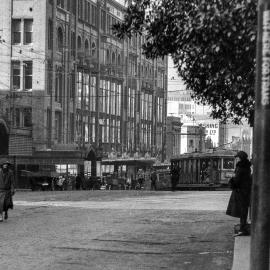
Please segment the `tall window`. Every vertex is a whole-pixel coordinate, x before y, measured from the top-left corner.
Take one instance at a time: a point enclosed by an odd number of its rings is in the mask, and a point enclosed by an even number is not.
[[[23,123],[24,127],[31,127],[32,123],[32,109],[30,108],[24,108],[23,111]]]
[[[71,2],[70,4],[71,0],[67,0],[67,10],[70,11],[71,9]]]
[[[74,130],[75,132],[74,127],[74,114],[72,113],[70,113],[70,142],[74,142],[75,133]]]
[[[80,36],[78,36],[77,39],[77,44],[78,50],[81,50],[82,46],[82,41]]]
[[[89,42],[87,38],[85,41],[85,51],[86,55],[89,55]]]
[[[92,41],[91,48],[92,53],[91,53],[93,57],[96,57],[97,49],[96,48],[96,44],[97,43],[93,42]]]
[[[106,13],[103,9],[101,12],[101,28],[103,32],[106,32]]]
[[[90,109],[91,111],[95,111],[96,109],[96,77],[91,77],[90,80]]]
[[[88,21],[89,14],[88,11],[89,13],[88,6],[88,1],[85,0],[84,7],[84,20],[87,21]]]
[[[88,18],[87,16],[86,20],[89,24],[91,22],[90,18],[91,10],[91,6],[89,2],[87,2],[87,7],[86,7],[88,11]]]
[[[83,102],[84,108],[82,109],[85,109],[89,110],[89,91],[90,93],[89,88],[89,74],[84,73],[83,82]]]
[[[61,142],[61,132],[62,134],[61,127],[61,113],[59,112],[55,112],[55,138],[57,142]]]
[[[16,127],[31,127],[32,125],[32,109],[30,108],[16,108],[15,111],[15,121],[14,123]]]
[[[78,3],[78,14],[80,19],[83,19],[83,0],[79,0]]]
[[[33,19],[25,19],[24,22],[24,44],[29,44],[33,43]]]
[[[20,80],[21,76],[20,71],[20,62],[18,61],[12,61],[12,88],[13,90],[17,90],[21,88]]]
[[[62,51],[63,47],[63,32],[61,28],[59,27],[57,31],[57,39],[58,51]]]
[[[77,91],[76,95],[77,99],[77,108],[81,109],[79,108],[81,108],[82,94],[82,72],[78,72],[77,75]]]
[[[63,87],[63,77],[62,70],[63,69],[59,68],[57,74],[56,73],[55,84],[55,101],[56,101],[60,103],[61,103],[62,99]]]
[[[48,49],[52,49],[53,45],[53,24],[52,20],[48,20]]]
[[[24,71],[24,89],[27,90],[31,90],[32,88],[32,80],[33,72],[32,61],[25,61],[24,63],[23,61]]]
[[[20,44],[21,42],[21,20],[19,19],[13,19],[12,22],[12,44]]]
[[[95,117],[91,117],[90,119],[91,133],[91,142],[95,142]]]
[[[91,13],[92,17],[91,15],[91,21],[92,25],[96,26],[97,22],[97,7],[93,5],[91,5]]]

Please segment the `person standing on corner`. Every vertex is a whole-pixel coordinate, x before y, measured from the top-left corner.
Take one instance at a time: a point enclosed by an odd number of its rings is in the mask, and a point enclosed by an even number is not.
[[[250,233],[247,225],[248,211],[250,205],[251,195],[252,180],[251,173],[251,163],[248,159],[247,153],[243,151],[239,151],[235,157],[238,159],[236,164],[235,175],[230,181],[230,184],[233,191],[230,199],[226,213],[228,215],[236,217],[240,217],[240,229],[238,234],[239,236],[244,235],[249,235]]]
[[[3,218],[8,220],[8,211],[9,209],[13,209],[13,203],[12,196],[13,196],[15,192],[14,185],[14,178],[13,173],[10,168],[10,163],[7,161],[2,164],[2,168],[0,170],[0,222],[3,222]],[[4,213],[4,218],[3,215],[3,211]]]

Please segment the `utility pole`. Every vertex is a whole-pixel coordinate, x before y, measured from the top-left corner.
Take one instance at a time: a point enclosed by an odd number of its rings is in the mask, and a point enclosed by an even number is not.
[[[270,236],[270,183],[269,179],[270,171],[270,142],[269,138],[270,134],[270,52],[270,0],[258,0],[258,19],[256,69],[256,97],[254,139],[254,177],[253,181],[251,237],[250,268],[252,270],[269,270],[269,258]]]

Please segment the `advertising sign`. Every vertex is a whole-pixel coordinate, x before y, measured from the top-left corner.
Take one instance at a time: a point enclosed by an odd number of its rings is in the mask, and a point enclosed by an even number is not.
[[[206,122],[202,125],[206,128],[205,132],[206,136],[205,137],[206,140],[210,138],[213,144],[213,147],[217,147],[219,142],[219,123],[215,122]]]

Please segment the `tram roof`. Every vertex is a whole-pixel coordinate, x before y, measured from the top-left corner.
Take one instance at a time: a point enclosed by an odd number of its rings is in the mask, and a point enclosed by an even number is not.
[[[118,158],[114,159],[102,159],[101,163],[103,164],[101,165],[121,165],[146,166],[148,165],[151,166],[155,163],[156,159],[154,158]]]
[[[214,151],[204,152],[199,152],[187,153],[175,156],[171,158],[171,161],[176,160],[182,159],[197,158],[206,158],[223,157],[233,157],[236,155],[237,151],[233,150],[212,150]]]

